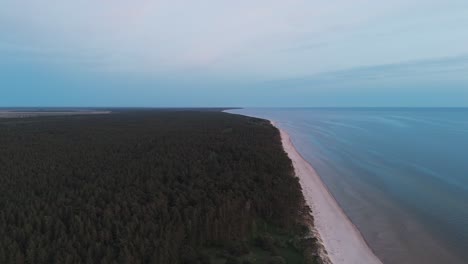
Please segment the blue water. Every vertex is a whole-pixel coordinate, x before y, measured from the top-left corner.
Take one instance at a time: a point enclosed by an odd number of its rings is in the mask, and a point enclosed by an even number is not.
[[[306,109],[249,109],[231,110],[230,112],[274,120],[283,129],[289,133],[297,149],[314,167],[348,216],[362,233],[369,245],[384,263],[468,263],[468,109],[412,109],[404,108],[398,109],[360,108],[332,109],[310,108]]]

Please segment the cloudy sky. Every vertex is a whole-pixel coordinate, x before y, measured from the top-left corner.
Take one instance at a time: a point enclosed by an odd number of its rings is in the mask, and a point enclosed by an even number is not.
[[[464,0],[282,0],[242,0],[234,1],[212,0],[185,1],[137,0],[0,0],[0,106],[313,106],[468,106],[468,1]]]

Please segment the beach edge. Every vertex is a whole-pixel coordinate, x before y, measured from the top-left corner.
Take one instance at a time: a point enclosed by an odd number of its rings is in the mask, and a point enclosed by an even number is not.
[[[305,160],[295,147],[288,133],[282,129],[273,121],[269,120],[271,124],[280,132],[282,147],[290,159],[294,168],[295,176],[299,178],[303,195],[307,205],[311,208],[313,221],[309,226],[310,231],[317,240],[319,256],[324,263],[341,264],[383,264],[380,260],[374,253],[365,240],[360,232],[346,215],[310,163]]]

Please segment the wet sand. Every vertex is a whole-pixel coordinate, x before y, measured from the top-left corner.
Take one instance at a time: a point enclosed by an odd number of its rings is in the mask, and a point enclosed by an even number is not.
[[[328,257],[333,264],[381,264],[381,262],[369,247],[359,231],[345,214],[314,169],[298,152],[291,141],[289,135],[284,131],[280,129],[281,136],[283,147],[293,163],[296,175],[299,179],[303,190],[303,194],[307,203],[310,207],[314,216],[315,228],[318,233],[319,239],[323,244],[327,252]]]

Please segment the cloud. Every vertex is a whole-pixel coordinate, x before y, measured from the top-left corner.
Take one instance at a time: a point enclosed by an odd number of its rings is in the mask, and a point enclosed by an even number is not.
[[[116,68],[126,68],[149,73],[196,69],[211,71],[215,74],[232,75],[266,74],[271,70],[275,76],[278,72],[286,72],[283,67],[296,66],[306,68],[307,59],[322,58],[320,52],[329,53],[328,47],[340,48],[334,43],[341,41],[342,36],[366,26],[369,23],[394,11],[408,7],[405,1],[396,0],[390,4],[384,1],[357,0],[351,1],[304,1],[298,0],[286,1],[241,1],[229,2],[209,0],[194,1],[159,1],[139,0],[130,2],[126,1],[96,1],[86,0],[73,2],[52,0],[41,1],[37,0],[5,0],[0,16],[3,25],[0,29],[2,36],[16,42],[20,46],[26,43],[58,49],[68,46],[71,53],[78,52],[95,55],[104,61],[98,64],[108,70]],[[299,59],[297,54],[292,54],[288,59],[288,54],[276,55],[278,50],[296,50],[290,53],[300,53],[304,59]],[[331,67],[337,64],[338,58],[329,57]],[[326,44],[322,46],[313,45],[318,42]],[[127,67],[115,67],[125,63]],[[321,69],[321,65],[314,65],[316,69]],[[295,65],[280,65],[282,62]],[[60,52],[55,56],[63,56]]]
[[[163,94],[170,88],[182,92],[202,91],[241,99],[253,90],[274,95],[285,95],[287,89],[293,89],[303,95],[323,94],[332,91],[355,91],[377,86],[384,90],[398,83],[459,82],[466,82],[464,57],[455,58],[460,54],[468,54],[468,2],[464,0],[396,0],[392,1],[376,0],[289,0],[227,1],[205,0],[196,1],[180,0],[100,0],[63,1],[59,0],[2,0],[0,11],[0,66],[5,68],[15,64],[16,75],[0,74],[0,78],[15,83],[12,76],[21,76],[21,69],[39,69],[51,75],[66,75],[58,89],[77,89],[78,85],[64,85],[83,79],[90,79],[86,84],[92,86],[94,81],[97,90],[104,94],[114,89],[121,91],[125,89],[137,90],[145,94]],[[53,82],[41,77],[42,86],[55,86]]]
[[[333,98],[348,98],[352,101],[363,101],[359,104],[377,105],[388,97],[387,105],[397,105],[403,100],[409,105],[408,101],[415,100],[413,103],[417,105],[429,105],[440,99],[443,105],[450,105],[450,101],[459,105],[465,105],[468,101],[468,61],[468,54],[456,56],[379,65],[360,67],[343,70],[320,73],[298,78],[280,79],[266,82],[258,85],[262,91],[274,90],[276,94],[287,96],[293,94],[305,98],[327,98],[328,103]],[[363,100],[356,99],[361,96]],[[408,96],[413,99],[408,100]]]
[[[346,80],[380,80],[384,81],[416,79],[424,79],[428,81],[431,81],[435,79],[444,80],[457,78],[468,81],[468,75],[463,74],[461,73],[468,72],[468,54],[450,57],[434,58],[423,60],[411,61],[399,63],[387,64],[362,67],[334,72],[331,72],[315,75],[315,78],[325,80],[343,81]]]

